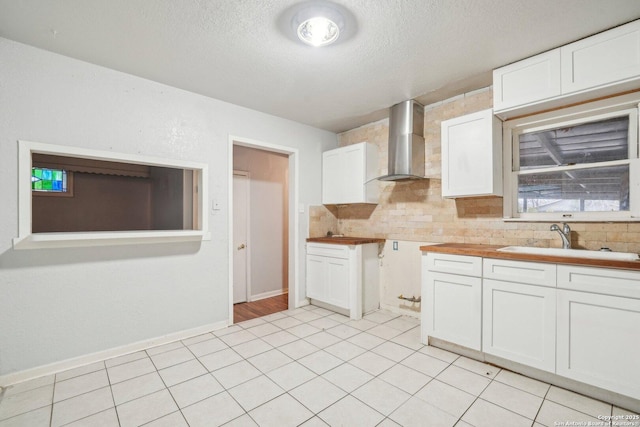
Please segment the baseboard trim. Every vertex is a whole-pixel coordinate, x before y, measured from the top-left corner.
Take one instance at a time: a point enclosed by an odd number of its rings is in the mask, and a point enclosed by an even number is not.
[[[285,290],[280,290],[270,291],[254,295],[251,296],[249,302],[254,302],[260,300],[277,296],[285,294],[288,294],[288,289],[283,289]]]
[[[0,375],[0,387],[4,387],[36,378],[52,374],[108,359],[124,355],[156,346],[161,345],[199,335],[208,332],[221,329],[229,326],[227,320],[222,321],[149,339],[77,357],[8,374]]]

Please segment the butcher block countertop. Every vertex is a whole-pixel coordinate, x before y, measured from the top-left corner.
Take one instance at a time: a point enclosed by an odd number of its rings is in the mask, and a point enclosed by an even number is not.
[[[546,255],[506,252],[499,252],[497,250],[506,246],[494,245],[471,244],[451,243],[446,243],[442,244],[422,246],[419,249],[424,252],[432,252],[493,258],[523,261],[542,262],[560,264],[566,264],[625,269],[640,270],[640,261],[630,261],[610,260],[587,258],[567,257],[551,255]]]
[[[368,238],[356,237],[344,236],[342,237],[323,237],[307,238],[306,242],[324,243],[342,245],[359,245],[373,243],[384,243],[386,239],[374,238]]]

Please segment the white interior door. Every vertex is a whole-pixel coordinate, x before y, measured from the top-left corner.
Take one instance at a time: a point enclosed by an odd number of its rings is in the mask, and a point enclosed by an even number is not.
[[[249,177],[247,172],[238,172],[234,171],[233,180],[233,242],[234,246],[233,269],[233,304],[248,301],[249,282],[248,267],[248,231],[249,209]]]

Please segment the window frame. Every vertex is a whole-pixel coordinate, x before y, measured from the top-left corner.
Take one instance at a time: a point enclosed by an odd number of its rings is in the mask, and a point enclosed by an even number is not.
[[[640,91],[629,94],[615,97],[506,121],[503,124],[503,165],[504,189],[503,220],[508,221],[547,222],[625,222],[640,221],[640,165],[638,141],[639,125]],[[629,164],[630,210],[618,212],[588,212],[518,213],[518,177],[521,175],[544,172],[589,169],[622,164]],[[592,163],[582,163],[573,165],[547,166],[519,171],[519,134],[573,125],[629,115],[629,124],[628,155],[627,159]]]
[[[151,157],[66,146],[18,140],[18,237],[13,239],[13,249],[30,249],[97,246],[211,240],[208,229],[208,165],[204,163]],[[32,154],[43,154],[136,164],[192,170],[194,175],[194,222],[192,230],[152,230],[118,231],[66,232],[32,233],[32,199],[31,178]]]

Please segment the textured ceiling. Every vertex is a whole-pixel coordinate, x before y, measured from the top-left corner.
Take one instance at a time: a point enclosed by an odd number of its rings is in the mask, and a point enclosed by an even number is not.
[[[387,116],[389,106],[412,97],[426,104],[491,84],[492,69],[632,20],[640,18],[640,0],[335,0],[353,14],[357,32],[345,42],[325,48],[312,48],[295,42],[280,30],[279,22],[288,9],[299,2],[288,0],[0,0],[0,36],[72,57],[271,114],[337,132],[347,130]]]

